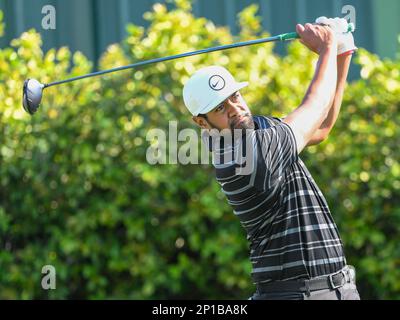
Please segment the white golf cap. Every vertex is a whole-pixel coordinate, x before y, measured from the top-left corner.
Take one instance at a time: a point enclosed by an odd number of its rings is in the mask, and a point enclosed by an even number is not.
[[[237,83],[229,71],[220,66],[209,66],[199,70],[194,73],[184,86],[183,91],[183,96],[184,102],[188,110],[195,116],[202,114],[206,114],[218,106],[218,105],[237,91],[247,86],[248,82]]]

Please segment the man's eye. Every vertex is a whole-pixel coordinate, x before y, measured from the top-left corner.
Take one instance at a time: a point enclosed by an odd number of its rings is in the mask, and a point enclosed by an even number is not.
[[[218,112],[222,110],[224,106],[222,105],[221,105],[217,107],[216,111]]]

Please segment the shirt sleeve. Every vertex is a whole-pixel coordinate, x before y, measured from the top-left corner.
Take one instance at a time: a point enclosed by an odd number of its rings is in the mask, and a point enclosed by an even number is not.
[[[295,137],[290,127],[285,122],[280,122],[280,123],[267,129],[262,129],[256,130],[253,142],[254,158],[254,187],[260,190],[267,190],[273,188],[281,179],[288,167],[298,160],[297,147]]]

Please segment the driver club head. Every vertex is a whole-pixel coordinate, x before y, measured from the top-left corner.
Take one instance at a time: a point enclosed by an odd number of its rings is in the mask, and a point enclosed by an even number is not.
[[[23,107],[25,111],[32,115],[38,110],[42,97],[43,90],[45,86],[35,79],[28,79],[24,81],[23,92]]]

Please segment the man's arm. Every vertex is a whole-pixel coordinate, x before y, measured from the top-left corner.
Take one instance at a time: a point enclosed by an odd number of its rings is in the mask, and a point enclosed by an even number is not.
[[[321,125],[314,134],[308,143],[307,146],[318,144],[327,138],[333,127],[338,117],[343,99],[343,95],[349,70],[352,54],[337,56],[337,81],[336,90],[332,104],[329,111],[328,115]]]
[[[299,154],[310,141],[317,129],[321,127],[323,121],[327,118],[328,114],[336,88],[337,76],[337,45],[336,38],[332,31],[325,27],[314,25],[306,24],[305,28],[299,24],[296,28],[301,38],[301,42],[311,50],[318,53],[319,57],[316,70],[312,81],[300,106],[287,116],[283,121],[289,125],[293,132],[296,139],[297,151]]]

